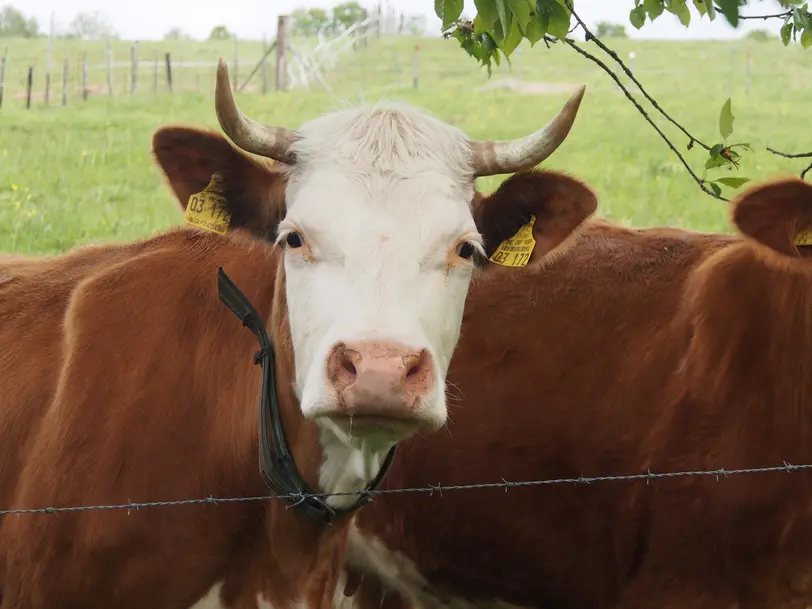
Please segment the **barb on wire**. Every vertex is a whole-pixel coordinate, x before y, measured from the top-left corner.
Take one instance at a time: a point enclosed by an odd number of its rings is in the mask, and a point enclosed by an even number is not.
[[[431,485],[420,487],[368,490],[353,492],[323,493],[296,493],[284,495],[276,495],[241,497],[209,497],[197,499],[133,502],[122,504],[27,508],[0,509],[0,516],[34,514],[56,514],[64,512],[75,512],[124,509],[128,510],[145,508],[183,506],[201,504],[229,504],[262,501],[274,501],[291,499],[302,500],[307,497],[316,497],[323,498],[364,494],[373,495],[386,495],[408,493],[427,493],[431,496],[437,493],[439,497],[444,497],[442,492],[481,489],[505,489],[523,487],[534,487],[560,484],[587,485],[600,482],[631,481],[645,480],[648,485],[652,480],[683,477],[712,476],[719,482],[720,476],[727,478],[734,475],[780,472],[793,472],[812,469],[812,464],[796,465],[784,461],[782,465],[756,468],[697,470],[655,473],[648,469],[646,473],[622,475],[584,476],[526,481],[509,481],[502,477],[500,482],[449,485]]]
[[[812,152],[796,153],[787,153],[778,151],[770,147],[765,148],[770,152],[778,156],[792,159],[805,158],[812,158]],[[812,161],[800,174],[800,179],[805,179],[806,175],[812,168]]]

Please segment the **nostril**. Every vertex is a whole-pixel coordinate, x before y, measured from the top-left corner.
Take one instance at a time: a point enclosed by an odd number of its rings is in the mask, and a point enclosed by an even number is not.
[[[360,353],[341,344],[334,349],[328,360],[327,367],[327,375],[330,382],[336,391],[340,393],[353,385],[356,381],[358,376],[357,367],[361,359]]]
[[[404,388],[410,395],[417,396],[421,395],[427,392],[432,380],[431,357],[427,349],[423,349],[420,353],[411,355],[404,358],[404,364],[406,368],[406,374],[404,380]]]

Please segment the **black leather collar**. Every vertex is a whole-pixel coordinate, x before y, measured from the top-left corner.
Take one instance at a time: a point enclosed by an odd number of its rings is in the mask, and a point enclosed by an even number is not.
[[[284,496],[287,502],[314,520],[329,523],[356,510],[373,499],[370,492],[379,487],[390,467],[396,452],[396,445],[391,448],[374,480],[360,493],[357,500],[347,508],[334,508],[327,504],[325,494],[315,494],[299,474],[284,433],[278,401],[275,368],[275,349],[267,333],[262,319],[248,299],[231,280],[220,266],[218,272],[218,297],[231,311],[257,338],[261,349],[254,355],[254,364],[261,365],[263,377],[259,409],[259,463],[261,476],[267,487],[276,494]]]

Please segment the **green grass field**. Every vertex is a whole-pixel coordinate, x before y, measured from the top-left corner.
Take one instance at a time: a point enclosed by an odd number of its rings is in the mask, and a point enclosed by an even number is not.
[[[83,102],[76,92],[77,66],[86,52],[89,61],[104,64],[104,44],[59,42],[54,47],[55,82],[49,107],[38,97],[30,110],[25,110],[23,84],[28,63],[37,66],[35,89],[41,97],[46,41],[10,41],[7,87],[0,118],[0,250],[27,253],[55,253],[80,243],[127,240],[149,235],[183,221],[177,205],[150,155],[151,133],[162,124],[179,123],[218,128],[213,106],[213,68],[189,69],[175,75],[182,82],[173,95],[163,89],[153,93],[151,71],[140,74],[136,96],[127,94],[127,68],[118,69],[113,99],[102,89]],[[749,142],[756,152],[746,154],[741,175],[760,180],[801,171],[805,162],[778,158],[765,150],[765,145],[790,152],[812,149],[805,119],[812,83],[809,77],[812,52],[774,42],[649,42],[608,40],[624,59],[634,50],[636,75],[667,111],[707,144],[718,140],[718,115],[723,102],[732,93],[735,126],[731,142]],[[588,182],[600,195],[599,214],[633,227],[669,224],[700,230],[729,231],[726,204],[702,193],[676,158],[605,73],[567,47],[522,47],[521,80],[589,86],[577,120],[568,140],[544,166],[564,170]],[[486,73],[451,40],[383,37],[357,52],[348,51],[327,78],[334,92],[331,96],[318,86],[264,95],[256,91],[239,95],[238,104],[252,117],[292,127],[345,103],[397,99],[424,107],[478,138],[508,138],[524,134],[546,123],[565,101],[567,93],[543,95],[519,93],[504,89],[478,90],[489,82]],[[232,43],[205,43],[140,43],[139,58],[150,59],[168,50],[187,61],[216,61],[217,55],[232,58]],[[701,150],[685,151],[687,140],[645,103],[645,107],[700,173],[707,154]],[[240,43],[240,82],[260,55],[260,43]],[[68,105],[60,106],[61,64],[69,58],[71,72]],[[411,89],[412,51],[416,42],[421,44],[419,89]],[[745,52],[749,49],[753,58],[750,96],[745,96]],[[115,44],[115,62],[129,59],[129,43]],[[502,178],[480,179],[479,188],[491,191]],[[94,70],[91,85],[104,84],[104,71]],[[491,82],[509,75],[497,68]]]

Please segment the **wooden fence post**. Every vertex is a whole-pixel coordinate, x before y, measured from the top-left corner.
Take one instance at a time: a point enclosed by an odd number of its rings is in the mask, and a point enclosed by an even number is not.
[[[7,46],[3,53],[2,61],[0,61],[0,108],[2,108],[5,84],[5,75],[7,62],[8,52]]]
[[[113,97],[113,83],[112,72],[113,68],[112,63],[112,51],[109,36],[106,40],[106,49],[107,71],[107,76],[108,94]]]
[[[137,58],[138,42],[135,42],[131,47],[130,60],[131,58],[131,82],[130,91],[131,95],[135,95],[137,86],[138,62]]]
[[[238,38],[236,32],[233,36],[233,75],[232,90],[236,92],[238,80]]]
[[[416,44],[414,49],[413,58],[413,88],[416,89],[418,88],[419,73],[419,51],[420,49],[419,44]]]
[[[156,95],[158,90],[159,70],[159,59],[157,55],[154,58],[153,84],[153,90]]]
[[[286,48],[288,44],[287,39],[288,26],[290,18],[289,15],[279,15],[277,28],[276,51],[276,90],[281,90],[286,89],[287,83],[287,65]]]
[[[62,91],[62,104],[64,107],[67,103],[68,74],[69,66],[69,60],[65,58],[63,66]]]
[[[166,51],[165,56],[166,71],[167,77],[167,81],[169,88],[171,94],[173,91],[172,71],[171,60],[171,54]]]
[[[88,96],[88,91],[87,80],[88,70],[87,59],[86,54],[84,54],[82,64],[82,93],[83,101],[86,101]]]
[[[263,34],[263,53],[261,70],[262,72],[262,93],[263,95],[267,94],[268,86],[268,79],[267,44],[267,38],[265,34]]]
[[[26,108],[30,109],[31,105],[31,101],[33,82],[33,73],[34,69],[33,66],[29,66],[28,72],[27,83],[27,89]]]

